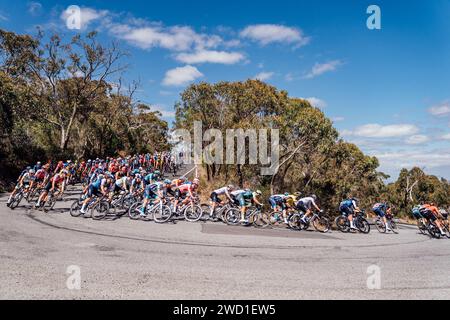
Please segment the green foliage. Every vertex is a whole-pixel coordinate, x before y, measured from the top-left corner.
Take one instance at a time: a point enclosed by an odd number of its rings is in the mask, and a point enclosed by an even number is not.
[[[132,154],[167,149],[168,125],[157,112],[152,112],[150,106],[134,104],[132,97],[138,85],[133,84],[126,91],[122,89],[121,81],[113,76],[121,74],[125,67],[120,62],[127,54],[119,50],[114,43],[106,47],[96,40],[96,33],[89,33],[84,37],[76,36],[67,44],[57,35],[53,35],[45,43],[43,33],[34,38],[28,35],[19,35],[0,29],[0,179],[12,179],[23,166],[34,161],[47,159],[103,157],[116,155],[120,153]]]
[[[280,160],[282,164],[277,174],[271,177],[259,176],[259,165],[204,165],[205,176],[211,187],[231,183],[244,187],[262,189],[267,197],[269,194],[300,191],[305,195],[315,193],[319,198],[322,206],[331,213],[335,213],[340,202],[343,198],[351,196],[360,198],[362,207],[369,209],[376,202],[387,199],[405,214],[417,202],[432,199],[437,203],[448,204],[450,192],[448,182],[440,181],[435,177],[429,177],[415,169],[410,172],[403,170],[398,181],[394,184],[386,186],[385,181],[390,176],[378,171],[379,163],[378,158],[365,155],[356,145],[341,140],[330,119],[320,110],[311,106],[306,100],[289,97],[287,93],[257,80],[249,80],[244,82],[222,82],[215,84],[202,83],[190,86],[181,94],[181,100],[176,106],[176,117],[175,128],[193,130],[193,121],[202,121],[204,131],[212,128],[220,129],[224,135],[226,129],[239,128],[274,128],[280,130]],[[414,191],[414,199],[405,198],[406,175],[415,176],[419,181]],[[247,143],[246,154],[250,153]],[[210,143],[205,142],[203,148]]]

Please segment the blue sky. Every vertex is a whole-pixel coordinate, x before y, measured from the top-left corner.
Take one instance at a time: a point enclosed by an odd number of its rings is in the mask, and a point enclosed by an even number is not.
[[[70,37],[74,32],[66,27],[66,7],[77,4],[81,9],[81,33],[98,30],[101,41],[118,40],[122,48],[130,52],[128,79],[139,79],[141,83],[138,98],[155,106],[170,123],[173,119],[173,105],[179,98],[179,93],[192,82],[205,81],[214,82],[223,80],[232,81],[258,78],[289,92],[291,96],[307,98],[335,121],[335,126],[346,140],[357,143],[366,153],[377,156],[380,160],[382,170],[396,177],[401,167],[420,166],[430,173],[450,178],[450,1],[439,0],[429,1],[283,1],[128,1],[0,1],[0,27],[20,33],[34,33],[37,24],[46,30],[56,30]],[[381,10],[381,30],[369,30],[366,26],[367,6],[377,4]]]

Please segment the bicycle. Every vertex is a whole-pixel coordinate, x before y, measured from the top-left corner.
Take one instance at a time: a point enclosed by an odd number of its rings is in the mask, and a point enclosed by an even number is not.
[[[173,207],[173,202],[170,207],[173,214],[175,217],[184,216],[184,219],[189,222],[198,222],[201,218],[203,214],[203,211],[199,204],[199,199],[197,197],[191,198],[189,202],[185,204],[180,207],[179,205],[175,211]]]
[[[63,194],[61,192],[49,191],[46,197],[46,200],[42,200],[38,207],[35,204],[35,209],[40,210],[44,210],[44,212],[47,212],[53,209],[57,201],[57,200],[61,199]],[[58,193],[57,197],[56,195],[55,197],[55,193]]]
[[[172,212],[171,208],[163,203],[163,201],[157,201],[159,202],[148,203],[146,209],[146,215],[144,219],[150,221],[152,220],[160,224],[168,222],[172,216]],[[133,220],[137,220],[141,219],[142,215],[142,211],[143,203],[136,203],[132,205],[128,211],[129,218]]]
[[[305,219],[302,219],[306,216],[304,212],[297,212],[291,215],[288,219],[288,224],[291,229],[298,230],[307,230],[310,228],[311,224],[317,232],[326,233],[330,230],[331,225],[330,220],[327,215],[322,212],[314,211],[312,216]]]
[[[229,210],[236,207],[233,203],[229,202],[226,203],[221,205],[220,205],[215,208],[214,212],[211,212],[211,206],[210,208],[209,204],[207,208],[205,204],[201,205],[204,212],[207,212],[207,219],[205,220],[208,220],[216,222],[220,220],[226,223],[226,218],[225,216],[228,210]],[[205,211],[205,209],[209,210]]]
[[[387,225],[386,225],[381,217],[377,216],[377,217],[375,221],[375,225],[377,229],[380,233],[386,233],[387,231],[387,227],[389,227],[393,233],[398,234],[398,229],[396,223],[392,214],[386,214],[385,218],[386,216]]]
[[[359,212],[358,212],[353,215],[354,216],[353,220],[355,228],[360,232],[366,234],[370,233],[370,225],[368,222],[365,218],[365,211],[363,210]],[[345,214],[342,214],[335,219],[335,223],[339,231],[344,232],[342,233],[347,233],[351,231],[350,222],[348,218]]]
[[[261,212],[262,208],[259,206],[251,208],[246,210],[245,217],[245,222],[241,222],[241,212],[239,208],[231,208],[225,212],[225,219],[227,224],[233,226],[241,225],[246,226],[254,226],[260,228],[264,228],[270,226],[270,220],[268,215]]]
[[[8,206],[9,206],[10,209],[13,210],[18,207],[18,206],[24,197],[26,197],[27,192],[26,192],[24,187],[22,185],[17,191],[13,198],[12,197],[11,201]]]

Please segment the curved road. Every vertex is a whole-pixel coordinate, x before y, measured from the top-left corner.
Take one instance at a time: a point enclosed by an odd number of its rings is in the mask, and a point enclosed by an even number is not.
[[[323,235],[313,232],[295,232],[287,230],[261,230],[207,223],[192,224],[184,222],[161,225],[150,222],[132,221],[127,218],[102,221],[71,217],[68,212],[71,201],[58,203],[55,212],[46,213],[35,211],[23,205],[12,212],[5,206],[6,197],[2,196],[0,202],[0,298],[7,299],[241,299],[450,299],[450,243],[448,239],[435,240],[418,234],[415,228],[402,228],[399,235],[380,234],[374,229],[369,235],[332,233]],[[67,288],[68,266],[79,266],[81,285],[80,291]]]

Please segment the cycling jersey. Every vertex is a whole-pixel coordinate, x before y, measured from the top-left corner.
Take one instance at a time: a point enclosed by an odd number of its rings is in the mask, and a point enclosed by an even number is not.
[[[184,184],[180,186],[179,186],[177,190],[179,190],[182,194],[187,193],[190,189],[191,191],[192,184]]]
[[[228,193],[228,189],[227,187],[223,187],[223,188],[218,189],[212,192],[219,196]]]
[[[300,198],[299,203],[303,204],[301,205],[308,210],[310,210],[313,206],[315,207],[317,206],[313,198],[311,197],[306,197],[301,199]]]
[[[27,173],[24,174],[22,178],[22,183],[25,184],[29,184],[33,179],[34,181],[34,177],[32,176],[31,175],[31,174],[27,172]]]

